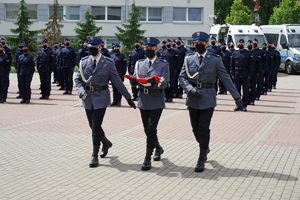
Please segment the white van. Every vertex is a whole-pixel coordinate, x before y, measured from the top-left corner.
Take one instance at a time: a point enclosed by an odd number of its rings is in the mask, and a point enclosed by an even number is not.
[[[240,39],[244,39],[246,45],[248,40],[253,40],[255,37],[258,41],[260,46],[264,43],[268,43],[263,33],[259,27],[254,24],[252,25],[234,25],[226,24],[224,25],[213,25],[211,26],[210,37],[210,39],[213,35],[219,43],[226,42],[224,43],[228,44],[233,41],[235,44],[237,50],[237,44]]]
[[[266,25],[260,26],[268,41],[274,43],[281,55],[281,64],[279,68],[281,70],[283,70],[289,74],[295,74],[296,72],[300,72],[300,24],[284,24],[282,25]]]

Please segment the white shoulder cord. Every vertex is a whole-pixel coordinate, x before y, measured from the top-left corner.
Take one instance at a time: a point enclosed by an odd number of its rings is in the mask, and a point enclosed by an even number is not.
[[[91,82],[92,78],[92,74],[88,79],[89,80],[86,80],[84,74],[83,75],[82,65],[82,61],[80,61],[79,65],[79,69],[81,76],[82,80],[86,83],[87,83]]]
[[[196,79],[197,77],[199,72],[197,72],[192,76],[190,75],[188,65],[188,56],[186,56],[185,59],[184,63],[185,61],[185,67],[187,75],[190,79]]]

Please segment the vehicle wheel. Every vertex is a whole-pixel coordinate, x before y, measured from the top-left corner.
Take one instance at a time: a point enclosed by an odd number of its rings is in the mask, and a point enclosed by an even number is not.
[[[295,70],[294,70],[290,61],[289,60],[286,64],[286,70],[287,74],[291,75],[295,74]]]

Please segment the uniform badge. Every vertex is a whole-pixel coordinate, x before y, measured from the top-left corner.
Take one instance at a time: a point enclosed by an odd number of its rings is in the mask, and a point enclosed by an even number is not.
[[[93,40],[93,36],[92,37],[91,35],[90,40]]]
[[[150,42],[150,37],[147,37],[147,42]]]
[[[197,36],[200,36],[200,32],[197,32]]]

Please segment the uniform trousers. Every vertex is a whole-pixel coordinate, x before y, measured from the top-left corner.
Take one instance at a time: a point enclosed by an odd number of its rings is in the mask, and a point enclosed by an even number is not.
[[[0,75],[0,99],[5,99],[6,101],[7,97],[8,90],[9,84],[9,76],[7,75]]]
[[[89,123],[89,125],[92,130],[92,135],[93,145],[96,146],[100,146],[100,142],[105,134],[103,129],[102,128],[102,124],[103,120],[106,110],[106,108],[96,109],[95,111],[92,107],[92,110],[85,109],[87,118]]]
[[[65,89],[65,85],[63,73],[63,69],[64,68],[60,67],[56,69],[58,70],[59,84],[60,86]]]
[[[158,140],[157,133],[157,128],[160,117],[163,109],[145,110],[140,109],[141,116],[143,125],[144,127],[144,131],[147,137],[147,148],[149,148],[154,149],[155,145]]]
[[[249,83],[247,79],[247,77],[238,77],[234,79],[234,81],[236,88],[239,93],[242,97],[243,105],[245,107],[247,107],[249,100]],[[241,95],[241,89],[243,90],[243,94]]]
[[[189,107],[189,112],[190,120],[193,132],[197,142],[198,142],[201,149],[207,149],[209,148],[210,136],[210,129],[209,129],[212,116],[213,116],[214,108],[215,107],[201,110]]]
[[[65,84],[65,90],[68,91],[72,91],[73,85],[73,68],[64,68],[63,66],[62,71],[63,69],[63,75],[64,79],[63,77]]]
[[[256,92],[257,76],[255,75],[251,75],[249,90],[250,94],[249,92],[249,101],[254,102],[255,102],[256,98],[256,93],[258,92]]]
[[[39,72],[41,87],[41,91],[43,96],[50,96],[51,86],[51,73],[50,71],[48,72]]]
[[[175,94],[176,96],[181,95],[183,95],[183,90],[181,86],[180,86],[178,81],[179,75],[181,71],[182,70],[176,70],[175,73],[175,80],[174,81],[175,85],[174,83],[175,87]]]
[[[113,101],[119,103],[117,102],[121,102],[122,96],[122,95],[112,81],[113,93]]]
[[[19,76],[21,89],[20,91],[20,95],[22,96],[22,99],[29,100],[31,99],[31,87],[32,75],[21,75]]]
[[[261,73],[260,73],[257,79],[256,95],[257,98],[260,98],[261,93],[262,95],[263,85],[263,76],[265,76]]]
[[[263,90],[262,88],[263,92],[268,92],[269,87],[269,83],[270,73],[269,71],[265,71],[264,75],[263,73],[263,79],[262,77],[263,81],[262,79],[263,85]]]

